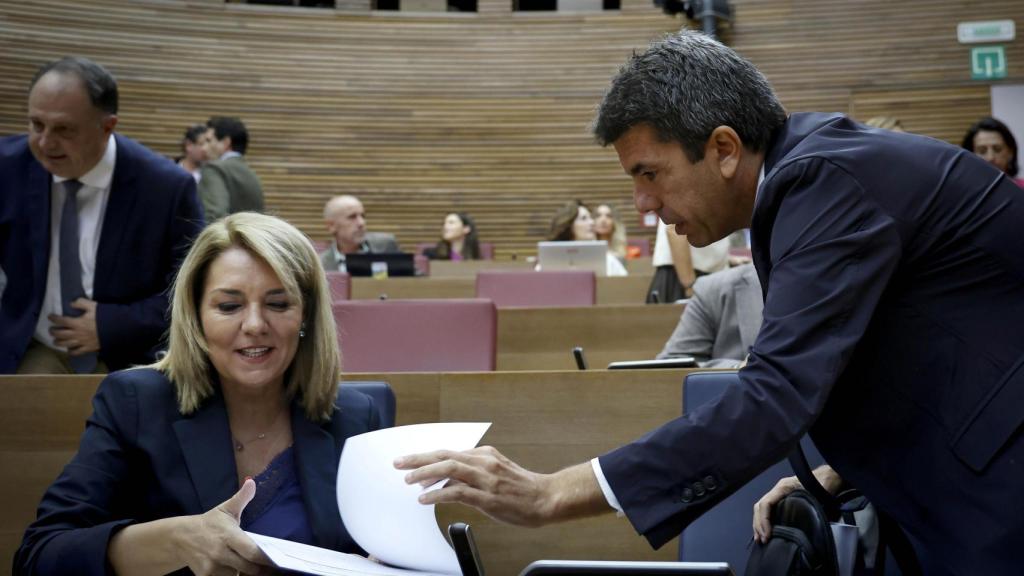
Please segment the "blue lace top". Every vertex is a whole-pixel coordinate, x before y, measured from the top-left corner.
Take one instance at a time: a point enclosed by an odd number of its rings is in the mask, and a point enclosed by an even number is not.
[[[304,506],[302,491],[299,481],[293,448],[290,446],[275,457],[264,471],[254,477],[257,489],[254,498],[244,509],[241,520],[242,529],[259,534],[306,544],[314,544],[313,535]]]

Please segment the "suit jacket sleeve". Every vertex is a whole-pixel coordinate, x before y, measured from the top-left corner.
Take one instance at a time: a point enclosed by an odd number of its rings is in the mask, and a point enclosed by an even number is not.
[[[161,271],[164,289],[138,301],[123,303],[99,303],[97,307],[97,328],[100,341],[100,355],[112,369],[127,367],[127,363],[115,359],[132,358],[136,359],[152,357],[153,343],[160,342],[168,326],[170,289],[178,269],[195,238],[203,228],[204,223],[197,197],[194,179],[190,177],[183,177],[174,196],[173,215],[170,219],[166,240],[162,248],[170,252],[168,257],[161,259],[167,267]]]
[[[134,390],[126,381],[123,372],[106,377],[93,400],[93,413],[88,419],[77,453],[46,492],[40,504],[36,521],[29,526],[14,560],[14,573],[22,575],[82,574],[87,575],[108,575],[107,548],[110,538],[120,529],[132,523],[118,504],[118,495],[130,490],[131,457],[128,439],[137,434],[138,407]]]
[[[213,163],[209,163],[201,169],[201,177],[199,185],[199,194],[207,221],[212,222],[229,214],[230,204],[230,196],[223,171],[220,166]]]
[[[692,355],[697,361],[706,361],[711,359],[716,332],[720,317],[714,313],[714,306],[707,293],[708,284],[707,277],[698,279],[694,286],[694,295],[686,305],[677,325],[662,351],[657,355],[659,359],[676,357],[686,355]]]
[[[609,483],[633,526],[656,547],[663,545],[697,517],[768,466],[785,456],[820,414],[834,384],[871,319],[876,305],[900,258],[900,245],[896,223],[864,194],[856,178],[823,159],[809,158],[778,166],[761,188],[753,229],[759,232],[770,226],[771,281],[767,291],[763,325],[737,386],[730,386],[717,401],[670,422],[634,442],[602,456],[600,463]],[[775,221],[758,221],[763,204],[778,200]]]

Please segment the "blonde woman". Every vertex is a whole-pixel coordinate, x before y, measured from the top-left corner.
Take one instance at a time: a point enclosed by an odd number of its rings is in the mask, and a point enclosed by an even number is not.
[[[594,211],[594,230],[597,239],[607,241],[611,253],[622,262],[626,260],[627,248],[627,234],[626,227],[622,224],[617,215],[609,204],[599,204]]]
[[[77,454],[44,495],[36,521],[28,528],[14,563],[16,574],[105,574],[108,566],[118,575],[165,573],[187,568],[198,574],[256,574],[268,561],[242,530],[350,552],[359,550],[342,525],[335,498],[337,463],[346,438],[378,427],[378,412],[369,397],[339,386],[340,363],[329,290],[318,258],[306,236],[282,220],[254,213],[236,213],[212,224],[199,235],[180,269],[174,286],[168,354],[155,365],[113,373],[100,384]]]

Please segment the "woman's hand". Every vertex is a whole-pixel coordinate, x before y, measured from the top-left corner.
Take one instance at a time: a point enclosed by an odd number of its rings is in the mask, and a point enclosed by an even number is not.
[[[204,514],[192,516],[180,516],[127,526],[112,537],[108,546],[108,558],[116,573],[121,576],[164,574],[188,567],[198,576],[227,576],[271,574],[273,564],[240,528],[241,513],[256,493],[255,481],[246,479],[239,491],[226,501]]]
[[[761,543],[766,543],[770,537],[772,529],[770,517],[773,507],[786,496],[796,490],[802,488],[802,484],[797,477],[793,476],[782,479],[753,506],[753,528],[755,540]],[[842,485],[842,478],[830,467],[825,464],[815,469],[813,473],[816,478],[829,493],[836,494]]]
[[[251,478],[247,478],[237,493],[226,501],[202,515],[190,517],[192,521],[181,525],[176,538],[181,559],[197,576],[210,575],[246,575],[269,574],[272,564],[254,542],[240,529],[240,520],[243,510],[255,495],[255,483]]]

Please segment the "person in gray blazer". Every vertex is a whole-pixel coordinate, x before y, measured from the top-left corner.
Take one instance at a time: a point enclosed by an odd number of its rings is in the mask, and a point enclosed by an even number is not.
[[[207,123],[209,130],[210,145],[209,156],[216,159],[204,165],[200,171],[199,194],[207,221],[211,222],[232,213],[247,211],[262,212],[264,207],[264,194],[260,180],[248,165],[244,158],[249,138],[247,129],[240,119],[232,117],[212,117]]]
[[[688,355],[693,356],[702,368],[736,368],[741,366],[756,338],[761,325],[763,308],[762,292],[754,266],[750,263],[698,278],[693,288],[693,296],[687,304],[674,331],[657,358],[662,359]]]
[[[366,232],[365,210],[360,200],[353,195],[340,195],[332,198],[325,204],[324,217],[327,228],[333,239],[332,245],[320,253],[321,263],[326,271],[346,271],[344,255],[356,253],[395,253],[401,251],[393,234]]]

